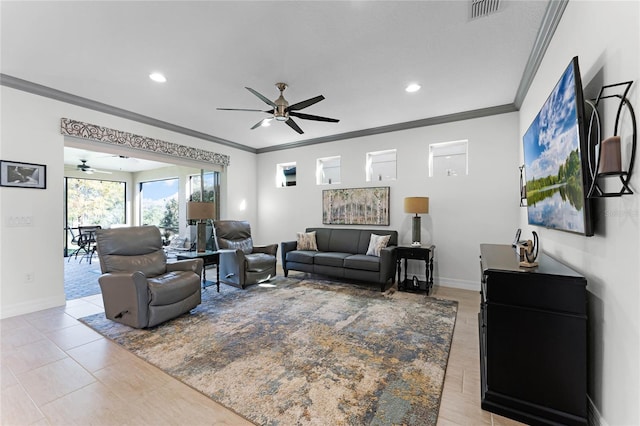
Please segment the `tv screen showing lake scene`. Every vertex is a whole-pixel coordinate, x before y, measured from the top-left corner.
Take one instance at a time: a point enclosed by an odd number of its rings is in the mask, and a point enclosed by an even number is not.
[[[582,92],[577,59],[574,57],[531,125],[523,137],[528,217],[528,224],[588,235],[592,234],[584,191],[583,162],[581,157],[582,131],[580,125],[583,115]]]

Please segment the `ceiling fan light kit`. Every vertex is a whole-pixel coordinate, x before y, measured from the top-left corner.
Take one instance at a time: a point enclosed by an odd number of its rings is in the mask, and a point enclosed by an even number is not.
[[[300,134],[304,133],[303,131],[291,117],[309,120],[331,122],[337,123],[340,120],[331,118],[296,112],[302,109],[306,108],[325,99],[324,96],[320,95],[292,105],[289,105],[288,101],[284,98],[283,93],[288,84],[280,82],[275,84],[280,92],[280,96],[274,101],[272,101],[255,90],[249,87],[244,87],[268,105],[273,109],[265,111],[254,109],[221,108],[217,108],[218,110],[235,111],[265,112],[274,116],[268,119],[263,119],[250,128],[252,130],[262,126],[269,126],[272,119],[277,121],[284,122],[295,131]]]

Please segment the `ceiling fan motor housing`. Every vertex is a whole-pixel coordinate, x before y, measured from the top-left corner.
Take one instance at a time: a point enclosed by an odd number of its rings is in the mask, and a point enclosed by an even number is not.
[[[285,121],[289,118],[289,114],[287,110],[289,103],[284,99],[283,95],[283,91],[286,89],[287,85],[286,83],[276,83],[276,87],[280,90],[280,95],[274,102],[276,106],[274,110],[274,118],[279,121]]]

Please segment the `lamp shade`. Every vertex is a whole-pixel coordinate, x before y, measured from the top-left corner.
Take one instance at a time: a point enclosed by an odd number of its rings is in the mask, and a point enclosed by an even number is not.
[[[187,220],[196,220],[213,219],[215,215],[214,203],[208,202],[187,202]]]
[[[405,213],[420,214],[429,213],[429,197],[406,197],[404,200],[404,209]]]

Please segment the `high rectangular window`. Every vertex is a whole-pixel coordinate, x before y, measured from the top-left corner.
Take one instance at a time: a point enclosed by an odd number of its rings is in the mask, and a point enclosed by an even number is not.
[[[286,163],[277,164],[276,173],[276,186],[281,187],[296,186],[296,175],[297,173],[296,162],[292,162]]]
[[[334,156],[332,157],[318,158],[316,164],[316,185],[331,184],[336,184],[340,183],[341,177],[341,156]]]
[[[396,149],[387,150],[366,153],[366,182],[377,181],[381,181],[396,180]]]
[[[455,176],[468,174],[468,140],[457,141],[429,144],[429,177],[438,176]]]

